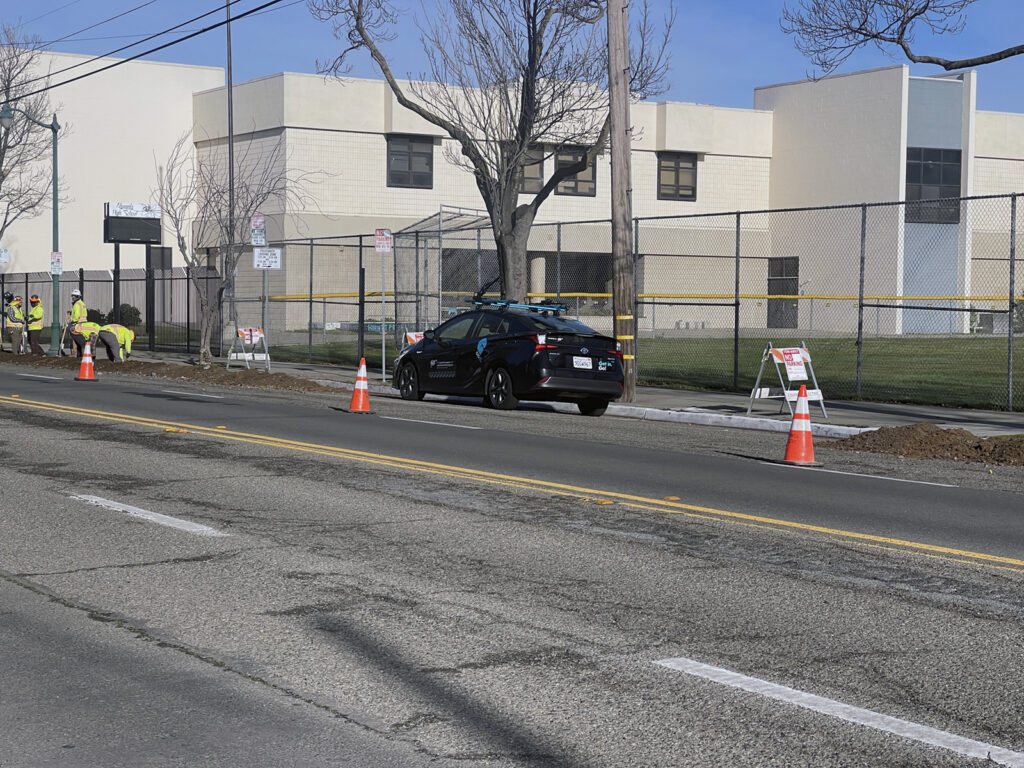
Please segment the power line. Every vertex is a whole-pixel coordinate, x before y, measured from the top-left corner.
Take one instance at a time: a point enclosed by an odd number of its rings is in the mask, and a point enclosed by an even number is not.
[[[106,58],[169,33],[194,22],[218,12],[242,0],[231,0],[226,4],[174,26],[114,50],[50,73],[23,81],[20,85],[25,86],[43,80],[47,80],[55,76],[92,63],[101,59]]]
[[[57,8],[42,14],[23,24],[27,25],[46,17],[77,3],[82,0],[71,0],[71,1]]]
[[[53,42],[58,43],[67,40],[68,38],[78,34],[103,25],[141,9],[147,6],[154,4],[158,0],[148,0],[148,1],[131,9],[108,18],[84,28],[71,33]]]
[[[167,33],[168,30],[158,33],[143,33],[119,35],[114,35],[80,38],[67,36],[54,41],[45,41],[35,44],[40,47],[44,47],[56,44],[62,42],[89,42],[111,40],[131,39],[140,38],[139,43],[143,42],[141,38],[149,36],[150,39]],[[280,6],[264,10],[252,15],[258,16],[282,10],[292,6],[307,2],[307,0],[293,0]],[[184,29],[183,32],[188,33],[196,30]],[[79,30],[71,35],[76,35],[85,30]]]
[[[225,20],[209,26],[180,38],[125,59],[119,60],[99,69],[78,76],[65,81],[47,86],[25,94],[20,94],[18,98],[27,98],[77,81],[125,64],[145,56],[173,46],[197,36],[225,25],[229,21]],[[231,21],[236,21],[251,15],[266,8],[276,5],[284,0],[271,0],[263,4],[232,18]],[[230,5],[239,0],[234,0]]]

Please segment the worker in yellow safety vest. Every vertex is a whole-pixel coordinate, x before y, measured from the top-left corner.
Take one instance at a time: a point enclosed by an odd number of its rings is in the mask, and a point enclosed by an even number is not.
[[[71,293],[71,298],[72,306],[69,312],[68,323],[67,327],[71,339],[77,349],[77,357],[82,357],[85,340],[80,334],[76,333],[75,328],[87,321],[88,312],[80,290],[76,288]]]
[[[40,334],[43,327],[44,319],[44,311],[38,295],[32,295],[30,298],[30,307],[28,315],[28,336],[30,351],[31,354],[40,355],[45,355],[44,351],[39,343]],[[57,344],[57,339],[53,341]]]
[[[7,326],[10,333],[12,345],[12,352],[16,354],[23,354],[23,343],[25,336],[25,317],[22,306],[23,301],[21,296],[13,296],[9,293],[4,295],[7,302],[6,312]]]
[[[95,354],[97,344],[101,327],[98,323],[87,321],[81,321],[73,326],[69,326],[69,332],[78,347],[80,352],[82,352],[87,341],[91,346],[91,353]]]
[[[135,336],[134,331],[122,325],[116,324],[110,324],[99,328],[99,339],[106,348],[109,361],[125,362],[131,356],[131,349]]]

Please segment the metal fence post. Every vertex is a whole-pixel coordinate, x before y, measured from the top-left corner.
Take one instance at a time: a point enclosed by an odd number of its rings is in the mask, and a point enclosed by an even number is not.
[[[357,315],[358,319],[358,357],[361,359],[364,355],[364,333],[365,311],[365,274],[363,264],[363,235],[359,235],[359,249],[358,260],[359,286],[358,311]]]
[[[312,346],[313,299],[314,281],[314,241],[310,237],[309,244],[309,291],[308,314],[308,359],[311,364],[313,359]],[[324,325],[324,333],[326,333],[326,322]]]
[[[633,291],[632,312],[634,319],[634,331],[635,335],[634,344],[634,375],[639,375],[639,362],[640,358],[639,349],[639,240],[639,219],[634,216],[633,223],[633,268],[634,282]]]
[[[859,278],[858,309],[856,371],[855,393],[859,398],[862,393],[862,373],[864,302],[866,255],[867,204],[861,204],[861,213],[860,254]]]
[[[420,233],[416,230],[415,237],[415,324],[415,331],[421,330],[421,307],[420,284]]]
[[[736,212],[735,235],[734,295],[734,323],[733,346],[733,380],[732,385],[735,390],[739,388],[739,335],[740,313],[740,265],[741,243],[741,212]]]
[[[382,251],[378,253],[380,261],[380,296],[381,300],[380,307],[381,331],[381,355],[382,377],[382,383],[386,381],[386,307],[385,274],[386,276],[385,259],[385,255]]]
[[[562,225],[560,221],[556,226],[556,297],[560,299],[561,293],[561,260],[562,238]]]
[[[190,271],[192,268],[186,264],[185,268],[185,305],[186,345],[186,353],[191,355],[191,301],[192,281],[190,277]]]
[[[1014,411],[1013,381],[1014,349],[1014,324],[1016,311],[1015,290],[1015,261],[1017,214],[1017,195],[1012,195],[1011,200],[1010,234],[1009,269],[1008,329],[1008,411]]]
[[[482,257],[481,251],[482,245],[482,231],[478,228],[476,233],[477,237],[477,254],[476,252],[477,260],[477,291],[480,291],[482,284],[482,265],[481,261]]]

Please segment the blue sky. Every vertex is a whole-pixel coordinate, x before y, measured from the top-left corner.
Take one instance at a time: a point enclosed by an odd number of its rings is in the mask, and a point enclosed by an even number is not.
[[[676,0],[678,18],[674,33],[669,88],[663,99],[750,108],[755,86],[801,79],[811,72],[810,64],[794,48],[792,39],[778,30],[783,0]],[[317,60],[329,60],[341,49],[329,26],[312,18],[303,1],[285,0],[278,7],[232,24],[235,82],[283,71],[316,72]],[[135,40],[137,36],[157,32],[220,6],[224,0],[155,0],[141,9],[49,47],[54,50],[100,55]],[[1024,42],[1024,3],[1020,0],[979,0],[969,11],[967,30],[959,36],[919,40],[921,51],[951,58],[981,54]],[[0,22],[23,22],[26,31],[50,42],[142,4],[148,0],[2,0]],[[1023,56],[980,68],[978,108],[1024,113],[1024,60]],[[423,56],[413,19],[425,14],[420,0],[399,1],[399,6],[408,8],[397,39],[389,48],[393,69],[399,74],[417,74],[423,69]],[[223,28],[150,56],[157,60],[223,66],[226,60]],[[845,67],[844,72],[903,62],[871,48],[858,53]],[[366,56],[353,60],[353,76],[379,76]],[[259,5],[265,0],[242,0],[232,7],[235,15]],[[191,31],[223,18],[223,11],[185,28]],[[913,74],[938,74],[939,68],[914,65]],[[170,38],[159,38],[151,47]]]

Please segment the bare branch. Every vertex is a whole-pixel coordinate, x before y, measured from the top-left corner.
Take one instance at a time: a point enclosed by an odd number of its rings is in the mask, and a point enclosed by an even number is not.
[[[456,142],[456,148],[446,147],[445,158],[472,174],[491,219],[506,282],[502,286],[507,296],[525,294],[525,239],[537,210],[561,181],[585,169],[607,142],[608,125],[607,58],[605,4],[597,0],[435,0],[437,7],[420,29],[428,69],[426,76],[399,82],[380,47],[398,13],[389,0],[307,0],[315,15],[335,25],[335,34],[348,45],[324,71],[337,75],[345,73],[350,54],[365,49],[382,73],[400,105],[441,129]],[[662,31],[656,31],[645,2],[634,30],[637,45],[630,74],[637,99],[659,92],[667,69],[668,36],[675,16],[671,6]],[[519,204],[519,188],[524,169],[537,146],[550,156],[563,148],[582,149],[587,157],[576,166],[556,170],[527,204]]]
[[[965,27],[967,10],[977,0],[801,0],[795,8],[784,7],[781,25],[782,31],[794,35],[796,47],[825,74],[835,71],[859,48],[871,44],[884,51],[890,48],[899,49],[909,61],[937,65],[948,71],[979,66],[1024,54],[1024,45],[1013,46],[1002,50],[961,59],[951,59],[918,53],[915,49],[915,26],[925,28],[933,35],[958,34]]]

